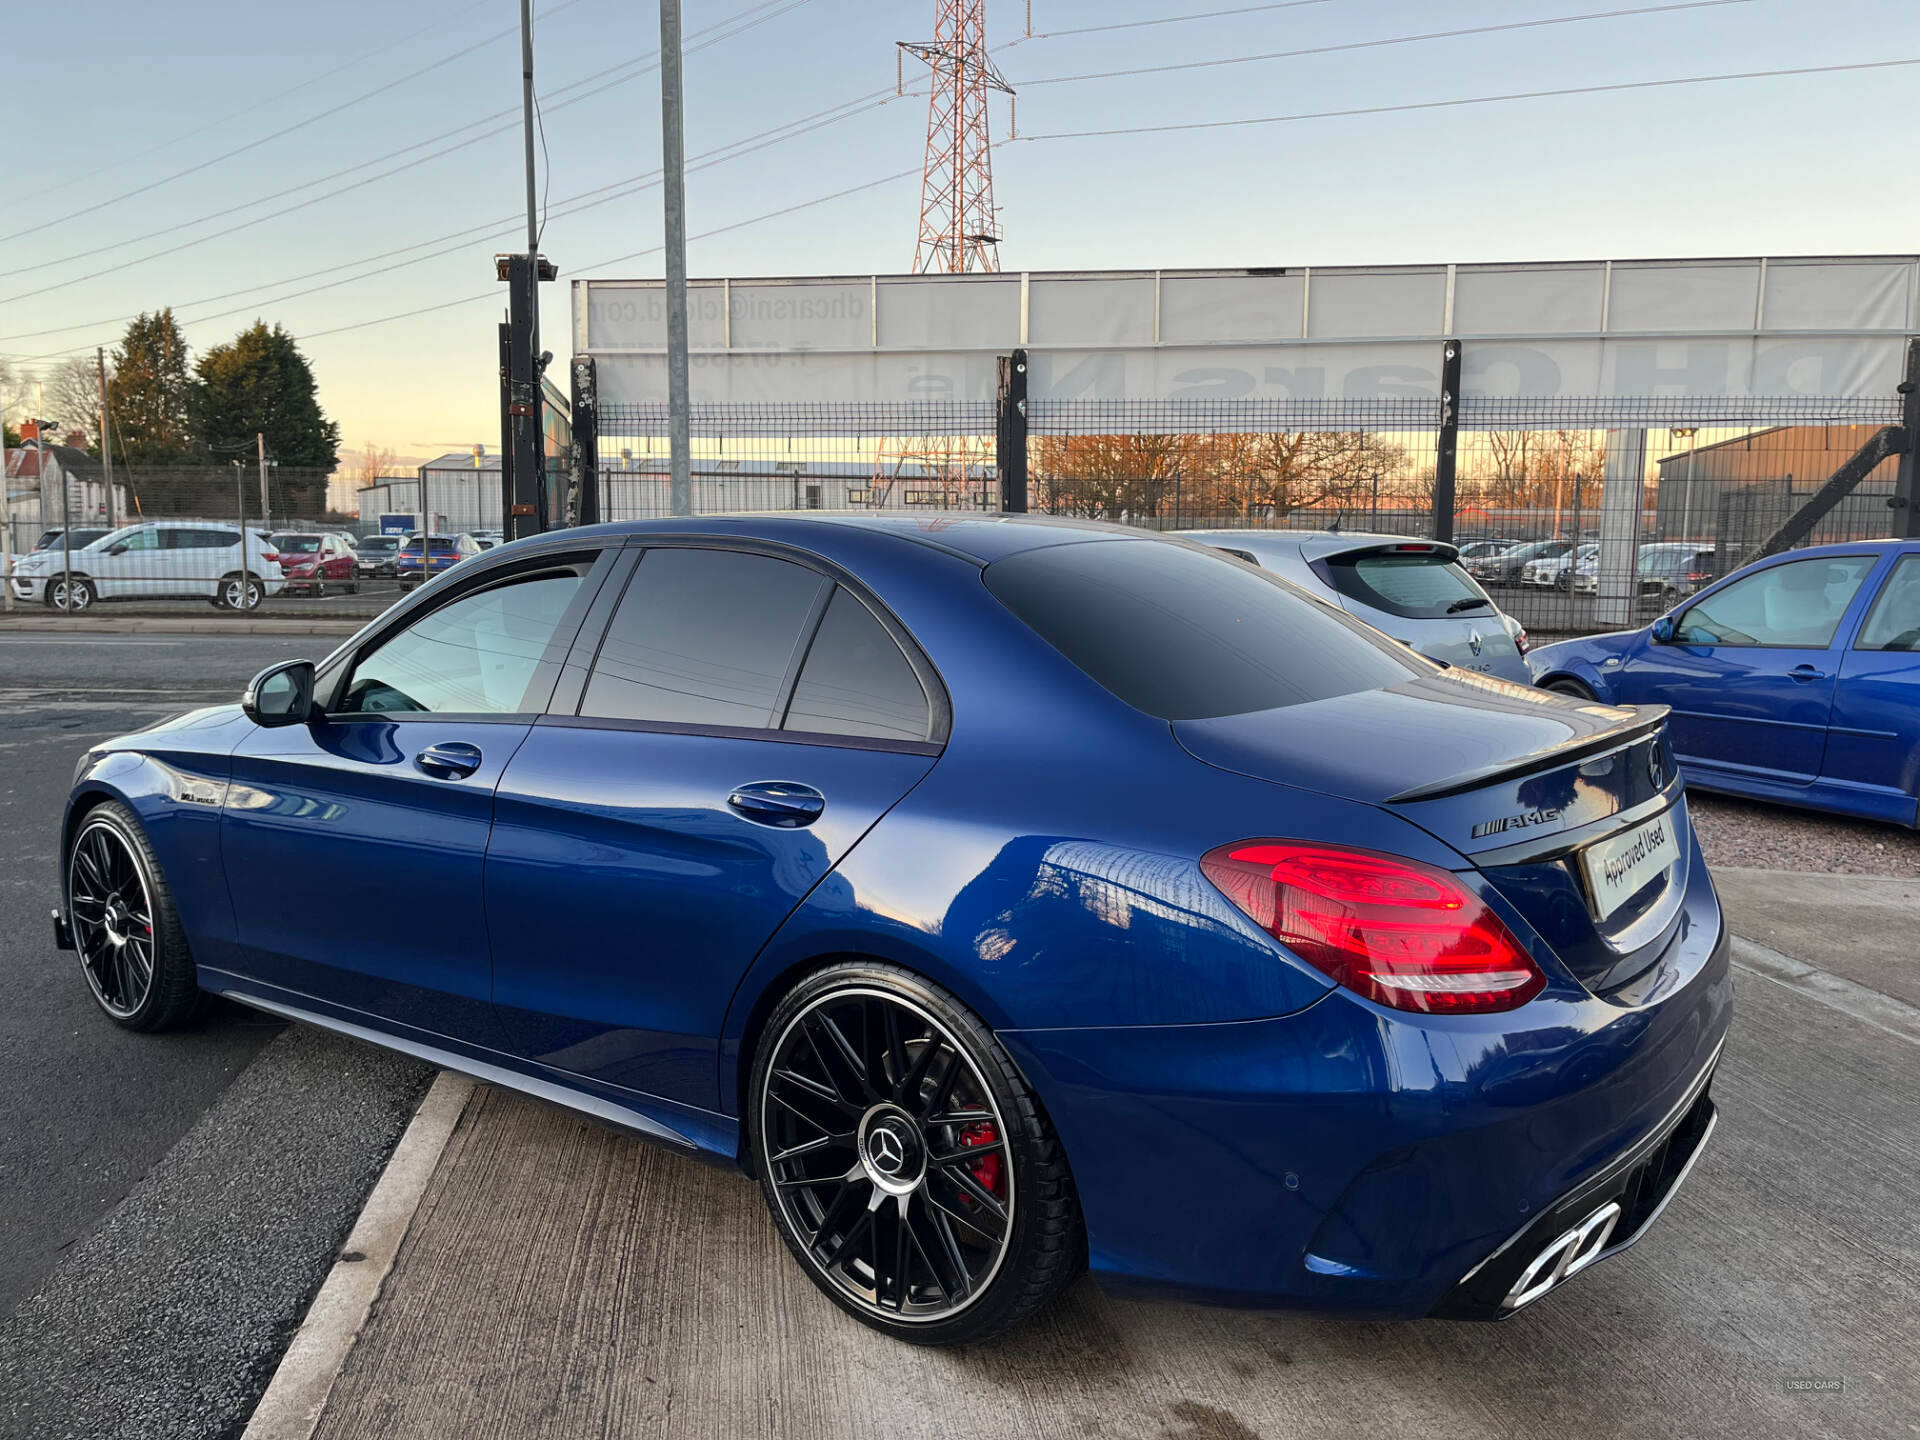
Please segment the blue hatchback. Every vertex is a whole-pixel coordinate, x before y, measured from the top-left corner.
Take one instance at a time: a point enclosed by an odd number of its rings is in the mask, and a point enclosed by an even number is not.
[[[758,1177],[777,1229],[818,1288],[867,1325],[923,1344],[980,1339],[1025,1317],[1086,1266],[1112,1291],[1376,1317],[1506,1317],[1642,1235],[1682,1180],[1714,1122],[1708,1086],[1731,1013],[1726,940],[1659,713],[1590,705],[1431,663],[1281,579],[1200,546],[1087,522],[778,516],[591,527],[500,547],[419,591],[326,658],[263,671],[239,704],[197,711],[87,752],[64,820],[58,933],[108,1016],[136,1030],[178,1023],[207,990],[518,1088]]]
[[[1643,629],[1562,642],[1536,649],[1528,659],[1537,684],[1565,693],[1611,704],[1664,704],[1671,707],[1671,742],[1691,785],[1756,798],[1914,827],[1920,793],[1920,541],[1872,541],[1816,547],[1775,555],[1738,570]]]

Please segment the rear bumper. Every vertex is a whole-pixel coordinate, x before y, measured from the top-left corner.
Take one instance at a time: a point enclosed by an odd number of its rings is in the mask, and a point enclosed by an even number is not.
[[[1661,997],[1633,1007],[1557,987],[1512,1015],[1438,1018],[1398,1015],[1336,990],[1295,1016],[1233,1024],[1002,1033],[1060,1131],[1081,1194],[1095,1276],[1110,1293],[1248,1307],[1314,1310],[1357,1318],[1406,1319],[1462,1311],[1505,1276],[1503,1256],[1524,1267],[1537,1247],[1521,1248],[1538,1226],[1564,1228],[1566,1212],[1639,1182],[1634,1230],[1618,1228],[1621,1248],[1646,1227],[1704,1137],[1684,1132],[1675,1169],[1647,1170],[1642,1162],[1712,1110],[1697,1110],[1732,1013],[1727,943],[1716,908],[1676,939],[1646,992]]]
[[[1718,1052],[1669,1121],[1621,1157],[1604,1175],[1576,1187],[1533,1223],[1523,1227],[1462,1279],[1432,1312],[1435,1318],[1503,1321],[1558,1287],[1552,1272],[1562,1258],[1576,1260],[1578,1271],[1627,1249],[1645,1235],[1687,1178],[1717,1124],[1717,1111],[1709,1092]],[[1609,1228],[1588,1255],[1571,1238],[1581,1225],[1606,1212]]]

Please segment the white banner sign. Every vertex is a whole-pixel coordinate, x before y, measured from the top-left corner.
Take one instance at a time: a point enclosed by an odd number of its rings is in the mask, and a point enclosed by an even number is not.
[[[1911,256],[1854,258],[1183,272],[1138,272],[701,281],[689,286],[692,399],[701,404],[881,403],[993,399],[997,356],[1023,346],[1030,352],[1030,395],[1037,401],[1138,401],[1438,398],[1441,339],[1461,339],[1468,398],[1890,398],[1899,379],[1906,337],[1920,328],[1920,262]],[[664,292],[659,281],[575,281],[574,348],[597,356],[602,404],[664,403]]]

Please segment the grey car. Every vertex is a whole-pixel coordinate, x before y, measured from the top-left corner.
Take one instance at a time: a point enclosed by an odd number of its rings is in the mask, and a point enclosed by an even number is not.
[[[1520,624],[1502,613],[1458,561],[1458,550],[1451,544],[1388,535],[1299,531],[1214,530],[1181,532],[1181,537],[1211,545],[1323,596],[1361,620],[1434,660],[1523,684],[1531,683],[1524,657],[1528,641]]]

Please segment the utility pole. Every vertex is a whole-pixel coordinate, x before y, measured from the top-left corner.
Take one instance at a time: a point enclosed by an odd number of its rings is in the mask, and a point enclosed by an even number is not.
[[[679,0],[660,0],[660,63],[663,115],[663,175],[670,466],[670,510],[675,516],[692,514],[690,486],[690,384],[689,380],[684,173],[684,129],[681,16]]]
[[[96,347],[99,402],[99,431],[101,439],[106,523],[109,532],[117,528],[111,449],[110,425],[107,396],[103,348]]]
[[[544,454],[540,376],[548,356],[540,349],[538,283],[556,278],[557,270],[538,254],[539,228],[534,150],[535,124],[531,0],[520,0],[523,77],[523,133],[527,230],[527,252],[496,256],[496,278],[509,286],[509,320],[502,333],[504,405],[502,471],[503,533],[507,540],[541,532],[547,523],[543,504]]]
[[[271,534],[272,529],[268,480],[268,463],[265,455],[263,432],[256,432],[256,443],[262,511],[262,529]]]

